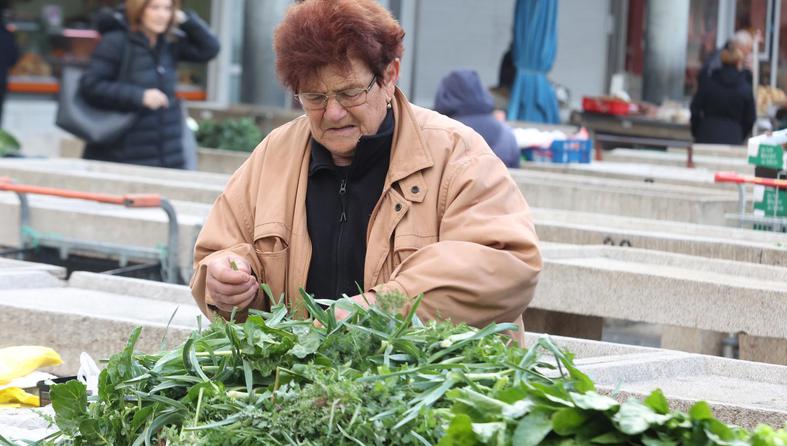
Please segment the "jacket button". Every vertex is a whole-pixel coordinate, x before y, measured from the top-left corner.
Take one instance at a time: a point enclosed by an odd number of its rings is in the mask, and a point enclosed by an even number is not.
[[[400,212],[402,208],[402,205],[399,203],[397,203],[394,208],[395,212]]]
[[[417,186],[412,186],[411,191],[414,194],[418,194],[420,192],[420,188]]]

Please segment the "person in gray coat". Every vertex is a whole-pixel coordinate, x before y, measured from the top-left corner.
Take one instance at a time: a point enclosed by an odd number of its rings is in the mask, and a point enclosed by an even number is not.
[[[438,88],[435,99],[434,110],[463,123],[478,132],[507,167],[519,167],[520,157],[520,151],[512,130],[507,124],[495,118],[493,114],[494,102],[492,97],[488,90],[484,88],[476,71],[469,69],[458,69],[452,71],[442,79]]]

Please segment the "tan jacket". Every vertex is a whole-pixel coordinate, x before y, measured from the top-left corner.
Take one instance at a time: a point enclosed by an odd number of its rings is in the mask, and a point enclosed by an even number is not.
[[[367,290],[397,290],[411,297],[422,293],[426,295],[417,313],[421,319],[446,318],[480,327],[492,322],[517,322],[522,327],[522,314],[533,296],[542,262],[529,207],[501,161],[492,152],[481,136],[462,124],[434,112],[412,105],[398,89],[393,103],[395,122],[390,164],[383,191],[369,221],[363,287]],[[194,297],[205,315],[210,315],[211,298],[205,289],[206,265],[212,257],[232,252],[247,259],[257,279],[268,284],[276,296],[285,293],[288,304],[303,312],[299,289],[305,285],[311,254],[305,203],[310,155],[310,127],[304,115],[270,133],[235,174],[215,202],[195,245],[195,272],[191,282]],[[260,292],[251,307],[264,308],[268,304]]]

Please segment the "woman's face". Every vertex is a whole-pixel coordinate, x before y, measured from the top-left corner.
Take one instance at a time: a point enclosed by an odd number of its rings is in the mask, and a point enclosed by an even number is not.
[[[392,100],[399,71],[399,62],[397,58],[386,69],[383,79],[378,79],[367,92],[365,103],[350,107],[342,106],[332,95],[323,109],[305,110],[310,122],[312,137],[325,147],[333,156],[334,160],[351,160],[360,136],[376,134],[387,113],[387,104]],[[330,95],[344,90],[368,87],[374,76],[367,66],[358,59],[351,59],[349,71],[337,66],[327,66],[318,70],[316,76],[303,84],[298,93],[321,93]]]
[[[173,0],[150,0],[143,12],[141,19],[141,24],[144,31],[156,34],[162,34],[167,31],[168,27],[171,22],[174,13],[173,8]]]

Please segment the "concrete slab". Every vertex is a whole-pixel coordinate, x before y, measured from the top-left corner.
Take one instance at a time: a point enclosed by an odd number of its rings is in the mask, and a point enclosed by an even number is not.
[[[617,148],[613,150],[604,152],[603,157],[605,161],[662,165],[675,166],[686,166],[686,153],[680,153],[646,150]],[[713,171],[733,171],[749,175],[753,175],[754,171],[754,166],[748,164],[744,150],[740,157],[720,156],[701,154],[697,154],[693,156],[695,167],[707,169]]]
[[[49,288],[56,287],[65,287],[65,282],[46,272],[33,270],[6,270],[0,269],[0,290],[5,289]]]
[[[650,184],[637,181],[601,178],[589,176],[551,173],[522,170],[510,170],[511,174],[531,206],[545,208],[560,209],[663,220],[672,220],[703,224],[725,225],[725,215],[737,211],[738,193],[713,188],[697,187],[663,184]]]
[[[201,314],[196,306],[75,288],[40,288],[28,289],[0,290],[0,347],[16,345],[44,345],[55,349],[64,360],[64,364],[44,370],[60,376],[75,374],[79,367],[79,354],[83,351],[88,352],[95,360],[104,359],[124,348],[130,333],[137,326],[143,326],[141,338],[137,346],[139,351],[154,352],[159,350],[165,333],[168,345],[175,345],[184,340],[197,325],[197,317]],[[172,316],[171,324],[166,328]]]
[[[603,178],[620,179],[644,182],[652,184],[667,184],[716,188],[720,190],[728,189],[735,190],[735,186],[730,184],[715,184],[714,179],[715,171],[702,168],[689,169],[685,167],[636,163],[629,163],[605,161],[595,161],[589,164],[560,164],[531,162],[523,165],[521,169],[526,170],[598,177]]]
[[[659,387],[671,402],[671,408],[685,411],[698,400],[706,400],[720,420],[750,428],[762,423],[781,428],[787,418],[787,367],[767,364],[661,350],[655,353],[643,353],[582,359],[576,361],[577,365],[595,381],[599,387],[609,392],[619,388],[621,392],[617,397],[620,401],[632,396],[641,398]]]
[[[58,279],[65,279],[66,273],[65,268],[58,266],[40,263],[4,258],[0,258],[0,273],[15,273],[23,271],[37,271],[46,273]]]
[[[141,209],[129,209],[119,206],[86,201],[43,196],[29,196],[31,210],[30,223],[36,232],[49,236],[73,239],[115,245],[125,245],[156,249],[166,247],[168,232],[168,220],[166,214],[159,208]],[[202,224],[210,208],[209,204],[173,201],[177,213],[179,232],[179,260],[182,277],[190,278],[193,258],[193,246]],[[0,246],[20,247],[20,241],[18,196],[9,192],[0,192]]]
[[[787,339],[787,326],[783,322],[787,316],[787,268],[759,265],[636,249],[599,246],[545,245],[541,247],[545,263],[534,299],[531,304],[533,308],[590,316],[607,317],[635,321],[731,333],[745,332],[751,335]]]
[[[0,175],[10,177],[18,183],[111,194],[148,193],[158,194],[170,200],[190,201],[211,204],[222,191],[229,176],[215,173],[189,171],[76,159],[53,159],[0,159]]]
[[[184,305],[193,305],[194,301],[189,287],[184,285],[177,285],[141,279],[115,276],[111,275],[79,271],[72,273],[67,284],[72,288],[112,293],[143,298],[157,301],[168,302]]]
[[[197,159],[198,164],[197,169],[204,172],[212,172],[230,175],[236,171],[248,157],[251,154],[244,152],[207,148],[198,148]]]
[[[778,266],[787,266],[787,236],[781,233],[707,225],[702,225],[661,220],[609,215],[594,213],[542,208],[533,208],[533,216],[540,239],[544,241],[572,244],[607,244],[678,253],[711,258],[731,260]]]
[[[747,157],[746,153],[747,147],[742,145],[741,146],[717,144],[704,144],[694,143],[692,147],[693,153],[696,156],[706,156],[725,157],[739,159]],[[672,153],[679,153],[685,156],[687,149],[685,148],[676,148],[672,147],[667,149],[667,152]]]

